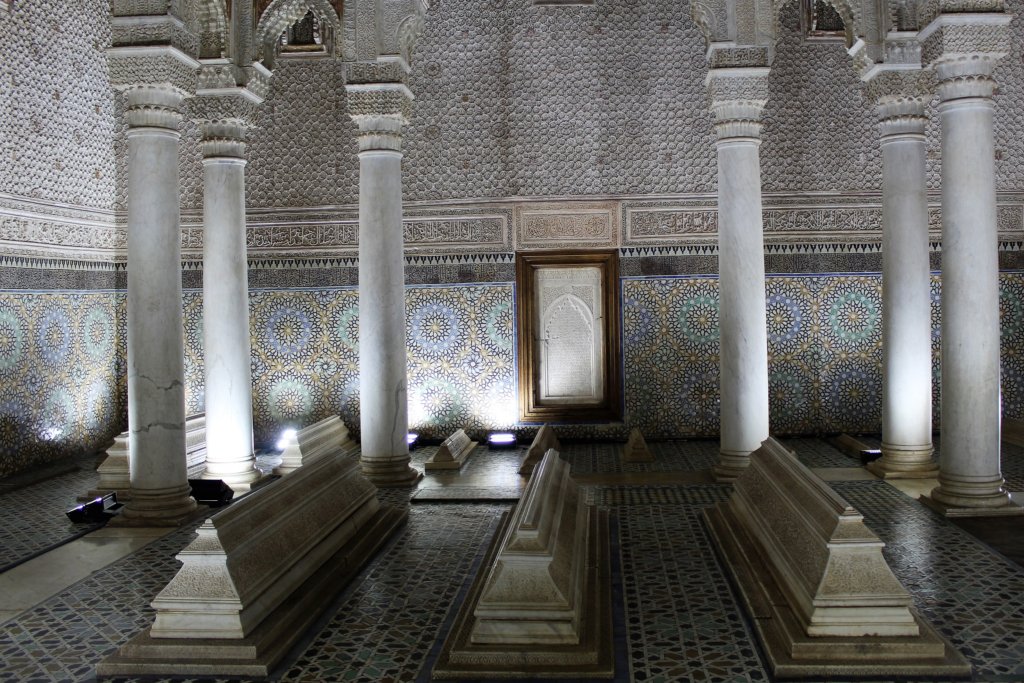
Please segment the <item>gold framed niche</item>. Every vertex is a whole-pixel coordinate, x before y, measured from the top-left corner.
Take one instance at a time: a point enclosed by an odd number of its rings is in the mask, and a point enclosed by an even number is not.
[[[516,300],[520,419],[524,422],[577,422],[618,420],[621,416],[620,344],[619,335],[618,256],[616,250],[520,252],[516,257]]]

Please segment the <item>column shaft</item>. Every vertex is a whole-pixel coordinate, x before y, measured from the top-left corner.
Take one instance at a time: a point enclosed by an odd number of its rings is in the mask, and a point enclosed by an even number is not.
[[[203,317],[207,458],[205,478],[222,479],[235,490],[245,490],[261,475],[254,465],[253,442],[251,356],[245,228],[245,161],[239,148],[239,156],[209,155],[204,159]],[[237,148],[245,145],[239,140]]]
[[[931,331],[930,278],[925,158],[924,100],[903,99],[880,105],[882,137],[883,185],[883,341],[882,458],[871,465],[872,471],[884,477],[933,477],[938,472],[932,459]]]
[[[127,296],[129,444],[132,497],[121,516],[129,523],[177,524],[196,507],[187,481],[185,447],[184,357],[180,244],[179,135],[177,128],[181,96],[172,91],[146,87],[128,91],[128,194],[127,199],[128,283]]]
[[[393,119],[373,117],[360,120],[359,267],[359,309],[361,460],[363,472],[378,486],[401,486],[414,484],[422,475],[411,467],[407,440],[408,424],[407,359],[405,328],[404,239],[402,220],[402,200],[400,123]]]
[[[1000,507],[1009,503],[1000,469],[1000,387],[998,258],[992,96],[994,85],[988,73],[961,75],[941,64],[938,68],[943,161],[942,168],[943,249],[942,266],[942,451],[940,461],[939,485],[932,493],[932,498],[942,504],[959,507]]]
[[[718,163],[718,217],[720,312],[721,440],[720,445],[721,459],[714,473],[721,479],[734,478],[747,466],[750,454],[769,436],[768,370],[761,191],[758,137],[721,137],[717,143]]]

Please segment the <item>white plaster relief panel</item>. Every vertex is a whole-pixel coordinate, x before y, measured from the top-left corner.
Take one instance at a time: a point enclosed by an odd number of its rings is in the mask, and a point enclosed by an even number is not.
[[[355,210],[265,211],[256,210],[249,213],[247,220],[247,247],[250,257],[358,255],[358,214]],[[464,253],[469,250],[475,253],[512,251],[511,232],[512,209],[499,207],[461,208],[438,212],[407,208],[403,223],[407,253]],[[182,252],[187,257],[201,257],[203,248],[202,212],[190,211],[182,217]]]
[[[592,266],[559,267],[540,267],[536,271],[536,295],[538,299],[536,329],[540,330],[539,376],[541,389],[538,401],[543,405],[596,403],[604,398],[603,375],[603,340],[602,281],[600,269]]]

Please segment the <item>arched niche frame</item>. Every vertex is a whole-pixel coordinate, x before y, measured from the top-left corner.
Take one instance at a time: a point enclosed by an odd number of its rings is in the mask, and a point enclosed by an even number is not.
[[[618,278],[618,256],[615,250],[522,252],[516,256],[516,300],[520,419],[524,422],[603,422],[621,419],[620,308]]]

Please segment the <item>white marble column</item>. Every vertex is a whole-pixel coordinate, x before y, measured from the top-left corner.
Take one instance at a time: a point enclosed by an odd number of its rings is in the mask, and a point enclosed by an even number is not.
[[[991,52],[1010,17],[994,13],[978,26],[976,17],[938,16],[921,34],[938,81],[939,111],[942,135],[942,371],[941,446],[939,486],[932,491],[931,498],[953,515],[957,511],[1011,509],[1000,468],[1000,383],[998,257],[992,97],[996,85],[991,76],[995,63],[1006,52]],[[981,34],[978,27],[988,34],[977,52],[964,53]]]
[[[185,451],[184,348],[183,344],[179,190],[179,131],[182,92],[170,88],[154,86],[138,86],[125,91],[128,127],[127,196],[127,240],[128,262],[127,304],[128,399],[131,497],[121,515],[126,523],[154,525],[179,523],[196,508],[187,479]]]
[[[423,475],[411,467],[407,440],[408,422],[407,359],[405,328],[404,241],[402,218],[402,130],[412,97],[405,85],[398,83],[356,83],[347,86],[350,114],[359,127],[358,137],[360,170],[359,191],[359,319],[361,463],[364,474],[379,486],[412,486]]]
[[[224,480],[235,491],[246,491],[261,475],[255,465],[253,442],[251,356],[246,247],[245,178],[245,123],[239,120],[201,121],[204,176],[203,308],[205,396],[207,458],[204,478]]]
[[[766,304],[759,147],[760,143],[760,116],[767,97],[768,68],[711,69],[708,82],[716,124],[718,168],[718,209],[721,426],[720,459],[713,471],[718,481],[729,481],[740,475],[749,463],[749,456],[769,436],[769,409]]]
[[[926,152],[925,131],[926,124],[925,107],[931,96],[919,92],[927,87],[920,70],[901,70],[877,75],[870,85],[881,91],[875,99],[881,136],[883,195],[883,321],[882,458],[868,465],[871,471],[885,478],[929,478],[937,475],[937,468],[932,458],[932,416],[930,271],[925,159]]]

